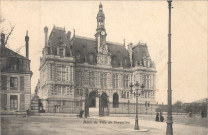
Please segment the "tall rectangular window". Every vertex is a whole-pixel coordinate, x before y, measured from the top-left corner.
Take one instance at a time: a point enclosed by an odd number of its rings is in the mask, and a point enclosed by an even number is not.
[[[16,77],[10,77],[10,90],[17,90],[18,86],[18,78]]]
[[[100,81],[99,76],[99,72],[96,72],[95,75],[95,86],[99,86],[99,79]]]
[[[70,66],[66,66],[66,81],[70,81]]]
[[[113,88],[118,88],[118,74],[113,74]]]
[[[18,108],[18,104],[17,95],[10,95],[10,110],[17,110]]]
[[[147,88],[151,87],[150,86],[150,82],[149,75],[146,75],[146,79],[147,77],[146,82]]]
[[[60,94],[62,93],[61,86],[58,86],[58,90],[57,91],[58,95],[62,95]]]
[[[66,79],[66,66],[64,65],[62,65],[62,74],[61,72],[62,76],[62,77],[61,81],[65,81]]]
[[[84,79],[82,71],[78,70],[77,73],[77,80],[76,78],[77,82],[76,82],[78,86],[82,86],[83,82],[83,77]]]
[[[57,65],[56,67],[57,75],[56,73],[57,81],[61,81],[61,76],[62,70],[61,69],[61,65]]]
[[[71,94],[70,93],[70,89],[71,89],[68,85],[66,88],[67,91],[67,95]]]
[[[59,63],[56,67],[56,75],[57,81],[66,81],[66,80],[67,76],[66,78],[67,74],[66,65],[59,65]]]
[[[128,88],[129,86],[129,82],[128,75],[124,75],[124,88]]]
[[[89,72],[89,85],[93,87],[95,86],[95,73],[93,72]]]
[[[107,73],[102,73],[100,74],[101,76],[100,75],[101,79],[100,77],[101,84],[102,89],[103,87],[106,88],[107,86]]]
[[[67,86],[61,86],[62,88],[62,94],[65,95],[67,94],[66,87]]]
[[[57,84],[56,86],[54,85],[53,84],[51,91],[52,96],[53,95],[57,95]]]
[[[73,67],[71,65],[70,70],[70,81],[73,81]]]

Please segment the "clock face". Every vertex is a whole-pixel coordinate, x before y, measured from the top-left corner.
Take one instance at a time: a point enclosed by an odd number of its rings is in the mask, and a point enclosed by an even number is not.
[[[103,31],[102,30],[101,35],[105,35],[105,32]]]

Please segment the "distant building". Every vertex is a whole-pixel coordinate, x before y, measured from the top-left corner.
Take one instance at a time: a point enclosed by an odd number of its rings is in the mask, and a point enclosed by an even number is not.
[[[0,85],[1,91],[0,89],[1,99],[1,112],[16,111],[25,111],[25,110],[30,108],[31,88],[31,83],[32,71],[30,70],[29,49],[29,40],[28,33],[25,37],[26,45],[26,57],[23,56],[6,47],[5,44],[5,36],[2,32],[1,36],[0,57],[0,71],[1,69],[0,76],[1,76]]]
[[[145,85],[144,94],[139,98],[139,102],[143,105],[143,111],[146,111],[144,104],[149,105],[155,104],[155,86],[156,70],[154,62],[151,60],[146,43],[139,43],[134,45],[130,42],[128,45],[110,42],[106,41],[107,33],[105,27],[105,17],[101,3],[99,6],[99,11],[97,15],[97,28],[95,34],[95,38],[88,38],[75,35],[75,30],[73,36],[69,30],[66,34],[65,29],[54,26],[48,39],[48,28],[44,27],[45,37],[45,45],[42,52],[42,56],[40,60],[40,83],[39,96],[43,101],[43,105],[47,112],[72,112],[71,107],[75,108],[79,105],[79,101],[77,104],[73,104],[73,102],[84,100],[87,93],[89,94],[89,106],[92,108],[96,108],[100,105],[102,105],[102,101],[106,101],[109,103],[109,107],[113,112],[113,108],[120,108],[127,103],[135,103],[136,98],[135,95],[135,88],[134,86],[131,94],[130,82],[134,85],[136,81]],[[98,100],[98,96],[105,98],[105,100]]]

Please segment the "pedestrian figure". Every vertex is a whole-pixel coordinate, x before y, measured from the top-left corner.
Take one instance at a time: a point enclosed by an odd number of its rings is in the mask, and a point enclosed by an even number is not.
[[[192,117],[192,112],[189,112],[189,117]]]
[[[163,122],[164,120],[164,118],[161,113],[160,117],[160,121]]]
[[[83,118],[83,115],[84,111],[82,110],[81,109],[79,117],[82,118]]]
[[[201,117],[204,118],[204,111],[202,109],[201,113]]]
[[[159,113],[157,111],[156,116],[156,117],[155,121],[159,121]]]
[[[26,112],[28,118],[31,114],[31,113],[30,109],[27,109]]]

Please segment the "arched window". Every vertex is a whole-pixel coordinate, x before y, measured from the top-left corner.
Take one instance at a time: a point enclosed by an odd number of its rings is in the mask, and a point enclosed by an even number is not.
[[[113,96],[113,108],[118,108],[119,104],[119,97],[117,93],[114,93]]]

